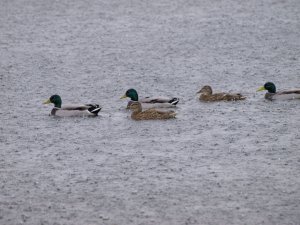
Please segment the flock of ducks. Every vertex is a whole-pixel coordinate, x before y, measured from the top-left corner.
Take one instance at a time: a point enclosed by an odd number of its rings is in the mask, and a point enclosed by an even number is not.
[[[179,102],[179,98],[162,98],[160,97],[156,98],[150,97],[139,99],[137,91],[134,89],[130,89],[126,91],[125,95],[120,98],[130,98],[126,108],[132,110],[131,118],[134,120],[149,120],[170,119],[175,118],[176,114],[174,111],[163,111],[158,109],[163,108],[169,108],[176,107],[177,103]],[[44,102],[44,104],[54,104],[54,108],[50,111],[50,116],[68,117],[69,116],[97,116],[101,109],[101,107],[97,104],[86,104],[66,105],[62,106],[62,101],[60,95],[52,95],[49,99]],[[200,94],[199,99],[205,102],[228,101],[232,101],[245,100],[246,97],[238,93],[213,93],[211,86],[204,86],[196,94]],[[260,87],[257,91],[262,91],[266,90],[265,99],[270,100],[283,100],[300,99],[300,90],[292,90],[277,92],[274,83],[270,82],[266,82],[264,86]]]

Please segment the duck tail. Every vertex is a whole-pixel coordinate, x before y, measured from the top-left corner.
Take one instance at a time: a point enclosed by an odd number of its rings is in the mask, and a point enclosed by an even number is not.
[[[90,106],[88,110],[88,111],[96,116],[97,116],[101,109],[101,107],[97,104],[90,104],[87,106]]]
[[[171,118],[175,118],[176,117],[176,113],[173,111],[169,114]]]
[[[246,97],[239,93],[237,95],[238,98],[236,99],[241,100],[245,100],[246,98]]]
[[[179,98],[174,98],[169,101],[170,104],[175,106],[175,104],[176,106],[179,101]]]

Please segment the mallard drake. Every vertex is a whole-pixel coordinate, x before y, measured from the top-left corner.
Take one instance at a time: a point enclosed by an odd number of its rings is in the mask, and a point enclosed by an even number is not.
[[[51,111],[50,116],[68,117],[69,116],[97,116],[101,108],[99,105],[95,104],[80,104],[64,105],[62,108],[62,101],[60,96],[58,95],[52,95],[49,99],[42,103],[44,104],[48,104],[53,103],[54,107]]]
[[[155,109],[150,109],[143,111],[142,110],[142,106],[140,102],[133,102],[129,107],[132,111],[131,118],[134,120],[157,120],[170,119],[175,118],[176,114],[174,111],[159,111]]]
[[[131,99],[128,103],[127,105],[127,109],[129,109],[129,107],[132,103],[137,101],[141,103],[143,108],[148,108],[146,109],[153,108],[167,108],[176,107],[176,105],[179,101],[179,98],[158,97],[148,97],[141,99],[139,99],[137,91],[134,89],[128,89],[125,94],[119,99],[127,98],[127,97]]]
[[[285,100],[300,99],[300,90],[291,90],[276,92],[276,88],[275,84],[271,82],[267,82],[262,86],[257,89],[257,91],[261,91],[265,90],[269,91],[265,94],[265,99],[272,100]]]
[[[200,95],[199,99],[202,101],[210,102],[217,101],[230,101],[243,100],[247,98],[238,93],[212,93],[212,89],[210,86],[206,85],[207,86],[202,87],[200,91],[196,92],[199,93],[200,93]]]

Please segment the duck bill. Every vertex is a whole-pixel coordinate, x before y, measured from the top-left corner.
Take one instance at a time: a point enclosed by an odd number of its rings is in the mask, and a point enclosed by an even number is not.
[[[121,97],[119,98],[121,99],[128,98],[126,97],[128,96],[124,95]]]
[[[51,102],[49,98],[48,100],[44,101],[43,104],[50,104]]]
[[[264,86],[262,86],[258,88],[257,91],[258,93],[258,91],[262,91],[266,90]]]

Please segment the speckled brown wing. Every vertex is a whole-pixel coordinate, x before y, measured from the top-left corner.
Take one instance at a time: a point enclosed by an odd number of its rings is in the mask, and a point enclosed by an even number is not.
[[[205,101],[211,102],[218,101],[232,101],[243,100],[247,98],[241,95],[242,94],[238,94],[220,93],[214,93],[216,94],[207,95],[209,94],[204,94],[200,95],[200,100]]]
[[[226,101],[230,101],[245,100],[246,98],[247,97],[240,95],[242,94],[237,93],[235,94],[225,94],[224,96],[224,100]]]
[[[145,111],[137,113],[132,113],[132,114],[131,118],[135,120],[159,120],[175,118],[176,114],[174,111],[159,111],[154,109],[150,109]]]

